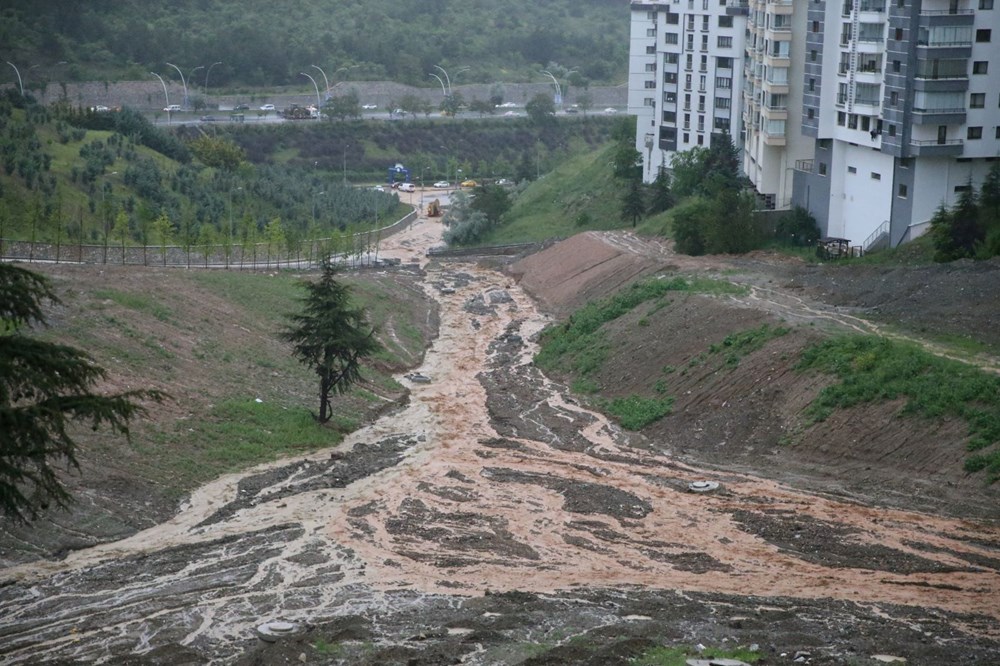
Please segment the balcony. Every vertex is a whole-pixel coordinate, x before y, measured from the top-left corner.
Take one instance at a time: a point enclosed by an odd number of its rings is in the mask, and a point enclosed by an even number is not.
[[[967,115],[966,108],[960,108],[942,109],[914,109],[911,117],[913,124],[920,125],[962,125],[966,123]]]
[[[953,156],[962,155],[964,148],[964,141],[960,139],[954,139],[945,141],[937,140],[911,140],[910,145],[912,156]]]
[[[749,13],[749,4],[748,0],[736,0],[736,2],[728,3],[726,9],[726,14],[730,16],[747,16]]]

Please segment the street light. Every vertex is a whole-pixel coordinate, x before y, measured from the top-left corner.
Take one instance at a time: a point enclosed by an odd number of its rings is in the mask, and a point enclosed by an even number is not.
[[[164,81],[160,75],[154,72],[149,72],[154,76],[160,81],[162,86],[165,97],[165,110],[170,108],[169,98],[166,85]],[[168,125],[170,121],[170,116],[171,112],[168,110]]]
[[[316,92],[317,102],[317,114],[319,114],[319,110],[323,107],[320,99],[320,95],[317,84],[314,78],[308,74],[300,71],[300,75],[304,76],[310,79],[314,86]],[[321,118],[319,115],[316,117]]]
[[[433,73],[428,73],[428,76],[431,76],[437,79],[441,85],[443,97],[448,98],[448,93],[445,86],[445,82],[437,75]]]
[[[233,237],[233,209],[232,196],[234,191],[242,191],[243,187],[238,187],[234,190],[230,188],[229,195],[229,241],[227,249],[225,253],[226,261],[226,268],[229,269],[229,258],[232,251]],[[241,266],[242,264],[242,258],[241,260]]]
[[[554,75],[547,70],[541,70],[540,73],[546,75],[552,79],[554,85],[556,90],[554,102],[556,106],[560,106],[562,103],[562,92],[561,87],[558,81]]]
[[[10,65],[14,70],[17,76],[21,96],[23,97],[24,93],[23,84],[20,73],[18,69],[14,64],[9,61],[6,61],[8,65]]]
[[[209,76],[211,72],[212,68],[219,64],[222,64],[222,61],[218,61],[213,63],[208,68],[206,73],[205,80],[204,89],[207,95]]]
[[[447,94],[449,97],[452,93],[451,83],[450,78],[446,70],[438,65],[434,65],[434,67],[441,71],[445,76],[447,83],[447,90],[448,90]]]
[[[329,96],[330,86],[329,81],[323,69],[318,66],[314,64],[310,67],[317,69],[322,75],[325,83],[325,89],[324,93]]]
[[[188,94],[186,82],[183,73],[180,68],[175,65],[168,62],[164,64],[172,67],[177,70],[181,78],[182,82],[183,92],[184,108],[187,108],[188,104]]]
[[[187,78],[187,80],[189,80],[194,81],[193,74],[200,69],[204,69],[206,67],[202,66],[198,66],[193,69],[192,69]],[[195,88],[196,90],[196,85],[192,84]]]

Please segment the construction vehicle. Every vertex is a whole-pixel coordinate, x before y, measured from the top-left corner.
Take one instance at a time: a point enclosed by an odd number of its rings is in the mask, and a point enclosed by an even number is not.
[[[318,112],[314,106],[303,107],[297,104],[293,104],[281,112],[282,117],[289,120],[303,120],[314,119],[318,117]]]
[[[427,210],[427,217],[436,217],[441,216],[442,212],[440,202],[437,198],[428,203]]]

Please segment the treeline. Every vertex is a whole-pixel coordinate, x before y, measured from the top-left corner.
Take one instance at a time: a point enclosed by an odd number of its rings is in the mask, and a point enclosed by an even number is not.
[[[437,84],[427,76],[437,64],[461,75],[461,82],[539,81],[538,68],[573,68],[572,85],[584,85],[589,81],[609,83],[626,76],[630,12],[626,4],[610,0],[555,0],[547,1],[426,0],[404,5],[387,0],[355,0],[333,3],[317,0],[277,3],[267,0],[180,0],[166,4],[128,0],[117,2],[80,2],[76,0],[7,0],[0,12],[0,43],[4,43],[6,59],[38,68],[24,75],[28,90],[47,82],[149,78],[150,69],[176,78],[165,62],[175,63],[191,81],[190,87],[271,87],[306,82],[299,74],[315,63],[332,75],[343,67],[336,79],[389,80],[416,85]]]

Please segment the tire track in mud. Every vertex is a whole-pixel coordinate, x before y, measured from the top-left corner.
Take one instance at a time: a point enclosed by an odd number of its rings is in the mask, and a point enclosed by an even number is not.
[[[484,594],[529,592],[579,599],[605,591],[636,604],[649,593],[672,590],[687,600],[753,596],[749,606],[778,607],[843,602],[901,622],[927,612],[955,630],[994,640],[1000,635],[1000,527],[903,511],[876,509],[800,492],[748,475],[702,471],[630,444],[627,433],[582,406],[532,365],[535,336],[547,322],[521,290],[495,271],[463,266],[429,266],[425,288],[441,300],[440,334],[419,370],[431,383],[412,383],[410,405],[355,433],[338,449],[229,476],[199,490],[176,519],[123,541],[75,553],[62,562],[39,563],[1,572],[0,654],[10,663],[151,653],[159,646],[179,646],[206,661],[230,663],[260,621],[277,618],[312,623],[353,615],[371,619],[375,639],[389,640],[390,619],[413,613],[436,625],[447,609],[474,608]],[[420,260],[422,248],[439,242],[440,225],[424,222],[383,252]],[[585,626],[622,626],[633,615],[603,610]],[[723,490],[709,495],[688,493],[688,483],[705,479],[720,482]]]

